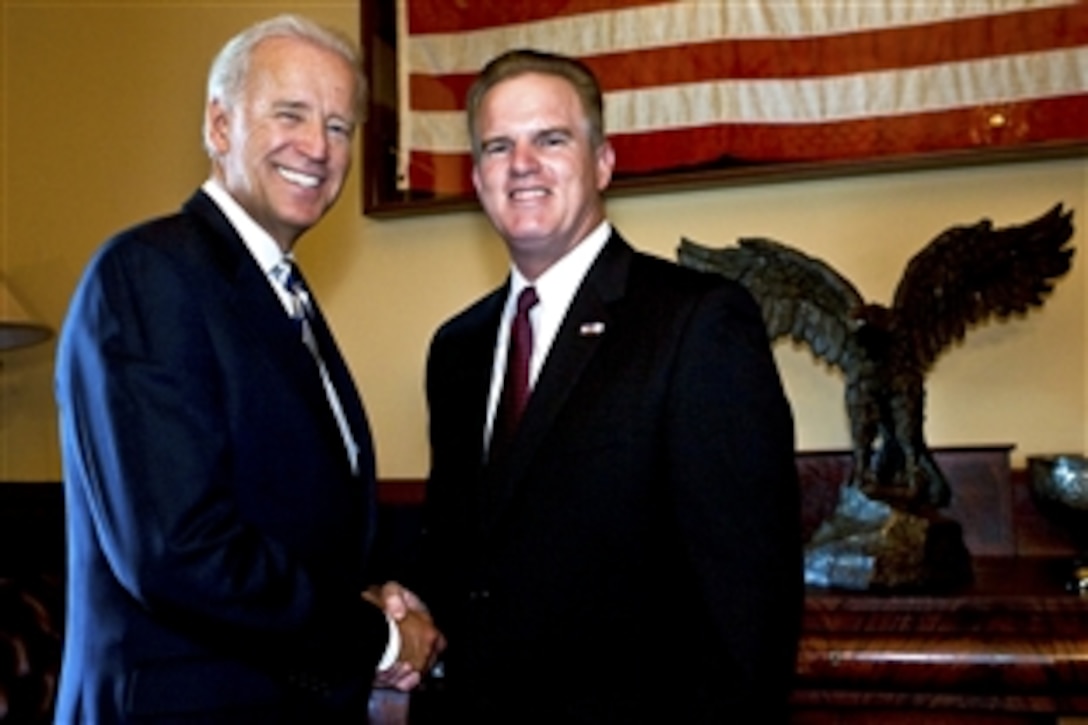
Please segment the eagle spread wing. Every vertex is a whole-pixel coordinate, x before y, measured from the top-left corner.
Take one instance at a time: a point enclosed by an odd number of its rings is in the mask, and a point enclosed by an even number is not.
[[[796,342],[807,345],[815,357],[843,370],[849,368],[858,358],[859,353],[854,336],[855,315],[864,305],[863,299],[853,284],[824,262],[773,240],[757,238],[741,238],[736,247],[710,248],[687,238],[682,238],[678,253],[679,262],[688,267],[721,274],[744,284],[760,305],[769,336],[772,341],[787,336]]]
[[[1041,217],[1021,225],[995,229],[989,220],[948,228],[911,259],[901,279],[891,307],[865,303],[855,287],[824,262],[768,239],[741,239],[736,247],[711,249],[683,237],[677,254],[682,265],[720,274],[744,284],[759,303],[771,340],[786,336],[808,345],[815,356],[845,373],[847,406],[853,445],[852,481],[890,500],[905,500],[908,505],[946,506],[951,492],[924,439],[924,376],[938,355],[951,344],[962,339],[970,327],[990,319],[1003,319],[1042,305],[1054,282],[1070,268],[1073,249],[1065,247],[1072,235],[1072,214],[1057,204]]]
[[[961,341],[970,327],[990,319],[1005,319],[1042,305],[1045,296],[1052,291],[1054,281],[1069,270],[1073,249],[1066,246],[1072,235],[1072,211],[1065,211],[1060,202],[1038,218],[1024,224],[995,229],[988,218],[971,225],[951,227],[939,235],[910,260],[896,290],[893,306],[900,332],[908,338],[903,348],[915,355],[915,364],[922,370],[928,370],[940,353],[953,343]]]

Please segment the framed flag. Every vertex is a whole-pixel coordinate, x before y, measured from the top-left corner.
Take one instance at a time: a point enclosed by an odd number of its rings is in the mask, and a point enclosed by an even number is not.
[[[597,74],[605,94],[605,125],[618,157],[610,195],[941,166],[1070,156],[1088,151],[1088,0],[618,0],[368,0],[362,3],[362,34],[370,96],[364,139],[364,213],[379,216],[474,207],[464,96],[476,73],[490,58],[512,47],[532,47],[579,57]]]

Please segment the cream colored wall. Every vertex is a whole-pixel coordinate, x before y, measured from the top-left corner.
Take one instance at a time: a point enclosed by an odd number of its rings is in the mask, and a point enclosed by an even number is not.
[[[3,0],[0,103],[0,269],[29,311],[58,327],[76,280],[92,251],[112,232],[147,216],[173,211],[207,173],[199,138],[204,75],[217,46],[244,23],[284,10],[298,10],[357,34],[356,2],[179,2],[175,0],[43,3],[26,0]],[[711,244],[728,244],[741,235],[772,236],[832,262],[874,300],[887,302],[907,259],[944,227],[990,215],[997,224],[1020,223],[1061,200],[1077,209],[1078,221],[1088,214],[1088,165],[1083,159],[1056,162],[742,187],[617,199],[610,205],[615,222],[638,247],[671,258],[681,234]],[[299,254],[367,400],[378,447],[380,474],[386,477],[421,477],[427,469],[422,371],[429,336],[440,321],[497,283],[506,271],[502,249],[479,213],[466,213],[377,221],[361,216],[357,168],[337,209],[300,245]],[[929,381],[928,437],[933,445],[1015,443],[1017,460],[1030,453],[1087,448],[1085,362],[1088,351],[1084,262],[1081,258],[1043,311],[1018,322],[982,326],[940,360]],[[0,373],[0,480],[56,479],[60,474],[51,384],[53,343],[3,355]],[[798,443],[803,450],[847,447],[841,380],[813,362],[809,354],[782,344],[777,351],[798,422]],[[1083,248],[1086,233],[1078,228],[1075,244]]]

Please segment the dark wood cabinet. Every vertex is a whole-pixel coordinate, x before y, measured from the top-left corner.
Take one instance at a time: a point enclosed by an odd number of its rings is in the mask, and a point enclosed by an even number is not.
[[[1008,446],[938,450],[937,459],[953,486],[954,498],[948,514],[962,524],[965,543],[972,554],[973,582],[952,591],[903,593],[843,592],[816,589],[808,591],[794,702],[795,725],[838,723],[926,723],[1029,723],[1088,722],[1088,599],[1068,590],[1075,551],[1066,533],[1040,515],[1032,502],[1024,472],[1009,469]],[[800,454],[798,461],[806,491],[807,516],[818,519],[822,499],[817,487],[835,484],[847,464],[841,454]]]
[[[974,561],[975,581],[961,591],[931,596],[810,591],[806,602],[804,634],[798,661],[799,686],[794,697],[799,723],[853,722],[843,717],[869,715],[873,722],[890,722],[879,716],[891,710],[902,716],[924,714],[927,725],[938,711],[949,722],[975,722],[981,716],[993,717],[988,722],[1055,722],[1061,715],[1088,715],[1088,600],[1067,591],[1068,558],[979,557]]]

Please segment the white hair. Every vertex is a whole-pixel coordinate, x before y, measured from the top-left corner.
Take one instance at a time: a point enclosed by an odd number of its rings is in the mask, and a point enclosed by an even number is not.
[[[255,47],[266,39],[284,37],[305,40],[339,55],[346,60],[356,75],[356,94],[353,105],[357,118],[363,118],[367,89],[362,70],[361,54],[354,42],[341,32],[318,24],[302,16],[291,14],[284,14],[260,22],[242,31],[225,44],[212,63],[207,81],[206,105],[216,101],[230,109],[241,96],[250,67],[250,61]],[[203,139],[205,148],[210,155],[214,156],[209,119],[205,113]]]

